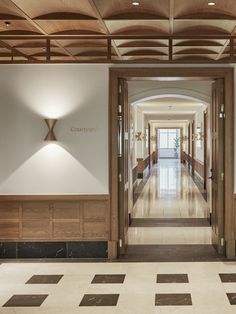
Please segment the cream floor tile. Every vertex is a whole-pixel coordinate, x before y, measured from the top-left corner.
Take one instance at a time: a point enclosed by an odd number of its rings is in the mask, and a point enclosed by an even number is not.
[[[222,284],[219,278],[219,273],[236,272],[236,263],[231,263],[215,262],[209,263],[199,262],[187,263],[78,263],[20,263],[2,264],[0,268],[0,305],[2,305],[15,293],[48,293],[49,297],[44,302],[40,308],[0,308],[0,314],[26,314],[30,313],[35,314],[54,314],[94,313],[98,314],[103,313],[116,313],[123,314],[136,313],[141,314],[164,313],[173,314],[171,313],[216,314],[228,314],[235,313],[236,307],[230,305],[225,292],[236,292],[236,283]],[[82,298],[85,293],[119,293],[120,295],[117,307],[90,307],[84,308],[78,306]],[[166,306],[158,307],[154,306],[155,298],[155,293],[191,293],[193,306],[182,307]],[[57,274],[63,274],[64,276],[60,282],[52,287],[48,287],[45,285],[25,285],[25,278],[29,278],[36,273],[39,274],[52,273]],[[91,284],[92,276],[102,273],[106,274],[110,273],[127,274],[123,284]],[[188,274],[189,283],[181,284],[156,284],[156,274],[179,274],[183,273]],[[10,278],[8,285],[5,279]]]
[[[133,227],[128,229],[128,242],[131,246],[131,244],[211,244],[211,228],[209,227],[149,227]]]

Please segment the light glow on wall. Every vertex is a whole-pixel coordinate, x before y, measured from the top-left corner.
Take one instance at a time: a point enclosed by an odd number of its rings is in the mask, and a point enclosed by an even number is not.
[[[97,193],[106,193],[106,187],[78,160],[62,147],[56,143],[50,142],[28,159],[21,165],[5,180],[4,185],[0,185],[0,194],[12,194],[17,185],[18,193],[21,194],[35,194],[34,190],[38,190],[38,194],[45,194],[45,190],[47,190],[47,194],[77,194],[80,187],[81,193],[86,194],[91,193],[91,191],[97,191]],[[31,187],[22,184],[22,178],[26,176],[31,182]]]

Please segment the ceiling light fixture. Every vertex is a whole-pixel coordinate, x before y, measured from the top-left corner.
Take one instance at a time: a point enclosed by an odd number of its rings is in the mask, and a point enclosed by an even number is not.
[[[6,21],[5,22],[6,27],[10,27],[11,23],[12,22]]]
[[[215,6],[217,4],[214,2],[208,2],[208,5],[211,6]]]
[[[138,1],[134,1],[133,0],[132,5],[137,6],[141,5],[140,4]]]

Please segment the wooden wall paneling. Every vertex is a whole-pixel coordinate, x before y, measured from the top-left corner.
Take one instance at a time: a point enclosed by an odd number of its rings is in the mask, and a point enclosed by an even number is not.
[[[102,202],[90,201],[92,202],[85,201],[84,204],[83,215],[84,213],[84,227],[83,238],[94,238],[101,239],[108,238],[108,232],[109,230],[107,213],[108,213],[107,203],[106,202]]]
[[[204,163],[196,159],[195,160],[194,162],[195,166],[195,172],[199,173],[198,174],[202,179],[204,182]]]
[[[27,239],[50,239],[51,232],[50,229],[50,204],[46,202],[24,202],[22,205],[22,238]]]
[[[38,200],[33,202],[29,196],[29,202],[25,201],[26,197],[23,202],[13,201],[0,201],[0,241],[59,241],[82,240],[109,240],[110,236],[110,228],[109,199],[101,199],[95,200],[95,196],[92,196],[90,201],[86,196],[86,200],[74,201],[40,201],[40,196],[38,196]]]
[[[81,208],[82,204],[78,202],[54,202],[52,206],[53,210],[53,238],[65,239],[70,238],[72,239],[81,237],[80,218],[80,213],[82,210]]]
[[[0,238],[7,239],[11,239],[18,238],[20,233],[19,224],[19,208],[20,204],[18,203],[6,202],[8,203],[0,203]]]

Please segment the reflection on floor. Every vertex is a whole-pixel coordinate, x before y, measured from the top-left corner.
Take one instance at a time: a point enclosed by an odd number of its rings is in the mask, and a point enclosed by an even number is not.
[[[180,164],[179,160],[173,160],[159,160],[156,167],[156,171],[152,171],[151,175],[133,209],[133,218],[202,218],[207,217],[208,212],[208,208],[207,204],[196,185],[187,171],[184,166]]]
[[[149,218],[152,223],[161,219],[165,221],[164,228],[146,223],[145,227],[140,225],[136,227],[129,228],[128,237],[129,244],[211,244],[211,227],[206,223],[200,227],[197,224],[193,227],[192,220],[201,218],[201,222],[208,217],[208,205],[202,195],[192,178],[184,166],[177,160],[172,159],[168,160],[160,160],[152,171],[151,175],[144,188],[133,209],[133,215],[136,225],[140,219],[147,222]],[[189,227],[185,221],[189,219],[191,223]],[[179,221],[184,221],[183,226]],[[168,219],[170,224],[168,229]],[[176,219],[176,222],[172,222]]]
[[[50,263],[4,263],[0,265],[0,314],[74,314],[78,313],[85,314],[110,314],[114,313],[121,314],[152,314],[157,313],[168,314],[172,313],[181,314],[235,314],[236,294],[236,264],[232,262],[221,262],[169,263],[79,263]]]

